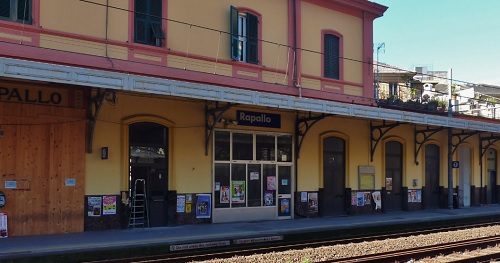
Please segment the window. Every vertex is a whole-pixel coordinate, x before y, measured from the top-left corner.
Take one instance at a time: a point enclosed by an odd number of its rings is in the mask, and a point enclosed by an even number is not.
[[[324,77],[334,79],[340,79],[340,39],[338,36],[331,34],[325,34],[324,37]]]
[[[158,46],[162,46],[162,39],[165,38],[162,27],[162,0],[135,0],[134,12],[134,42],[139,43]]]
[[[235,7],[231,6],[230,16],[231,50],[231,56],[233,60],[255,64],[259,64],[258,57],[258,17],[250,13],[239,12]]]
[[[389,85],[389,95],[392,96],[397,97],[398,95],[398,83],[396,82],[390,82]]]
[[[6,20],[21,23],[28,24],[32,24],[32,0],[0,0],[0,20]]]
[[[214,193],[214,208],[221,208],[266,207],[272,206],[276,208],[277,200],[277,176],[284,167],[290,169],[293,162],[292,154],[293,144],[293,136],[288,134],[258,133],[216,130],[214,136],[214,185],[216,185]]]

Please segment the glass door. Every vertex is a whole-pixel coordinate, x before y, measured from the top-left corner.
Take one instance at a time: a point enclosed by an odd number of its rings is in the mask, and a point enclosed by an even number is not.
[[[291,166],[278,166],[278,176],[277,180],[278,190],[277,194],[278,198],[278,207],[277,205],[278,213],[278,219],[290,219],[292,214],[292,210],[293,206],[292,201],[292,196],[291,192],[292,188],[292,175]]]

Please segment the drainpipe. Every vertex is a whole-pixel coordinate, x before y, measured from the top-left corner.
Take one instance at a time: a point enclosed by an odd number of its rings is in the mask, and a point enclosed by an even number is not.
[[[299,89],[299,97],[302,98],[302,88],[300,84],[299,82],[298,84],[297,61],[297,12],[296,1],[298,0],[292,0],[293,2],[293,48],[294,52],[293,73],[293,85]]]

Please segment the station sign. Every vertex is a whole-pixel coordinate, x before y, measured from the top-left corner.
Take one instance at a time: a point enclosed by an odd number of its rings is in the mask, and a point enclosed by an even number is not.
[[[249,126],[259,127],[276,128],[281,128],[281,115],[279,114],[264,113],[258,112],[245,111],[237,110],[237,121],[238,125]]]

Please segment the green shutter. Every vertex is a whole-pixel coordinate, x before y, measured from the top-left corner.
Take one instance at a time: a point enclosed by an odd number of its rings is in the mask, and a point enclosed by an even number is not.
[[[250,63],[257,64],[259,63],[258,58],[258,40],[259,42],[258,35],[258,17],[252,14],[247,13],[247,45],[246,54],[247,62]]]
[[[329,34],[324,35],[324,77],[329,78],[336,79],[340,78],[339,49],[339,37]]]
[[[238,51],[238,41],[239,43],[238,34],[238,19],[239,15],[238,11],[235,7],[231,6],[230,9],[230,24],[231,44],[231,58],[234,60],[239,60]]]

